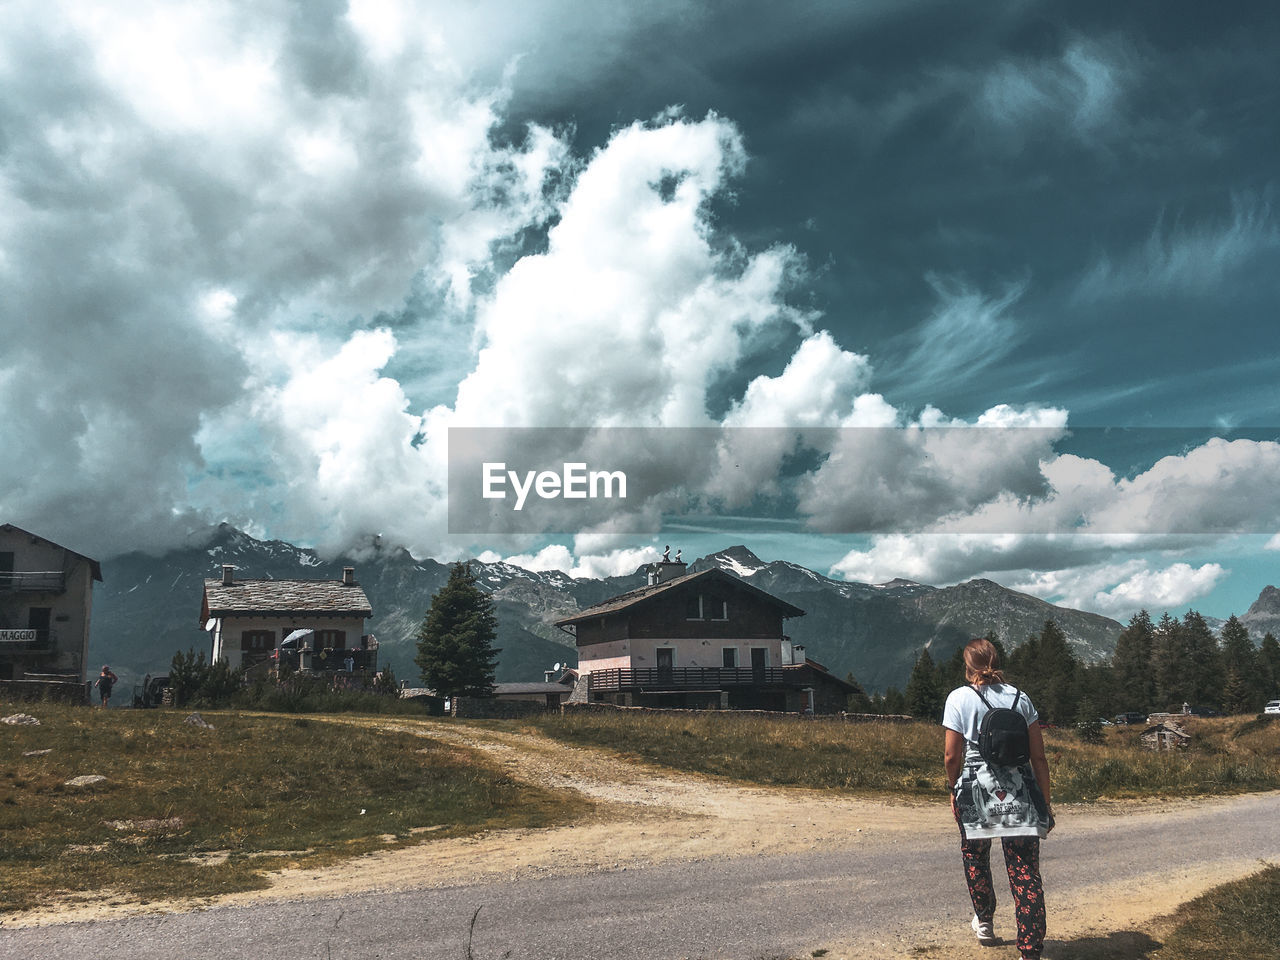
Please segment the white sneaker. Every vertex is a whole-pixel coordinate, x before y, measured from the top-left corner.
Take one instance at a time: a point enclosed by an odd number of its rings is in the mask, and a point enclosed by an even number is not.
[[[993,931],[993,926],[991,922],[983,922],[975,915],[971,921],[971,927],[977,938],[980,944],[985,946],[990,945],[996,945],[999,941]]]

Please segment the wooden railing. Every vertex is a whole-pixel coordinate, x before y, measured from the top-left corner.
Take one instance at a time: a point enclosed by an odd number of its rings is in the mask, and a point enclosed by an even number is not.
[[[600,691],[630,689],[665,690],[706,690],[737,686],[784,685],[785,677],[783,668],[615,668],[593,671],[588,676],[589,691]]]

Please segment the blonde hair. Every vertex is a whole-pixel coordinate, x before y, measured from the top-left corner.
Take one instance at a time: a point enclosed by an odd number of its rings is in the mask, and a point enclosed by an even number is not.
[[[995,683],[1004,683],[1003,672],[997,668],[998,654],[993,644],[985,638],[977,638],[972,640],[965,646],[963,656],[965,667],[966,682],[982,684]]]

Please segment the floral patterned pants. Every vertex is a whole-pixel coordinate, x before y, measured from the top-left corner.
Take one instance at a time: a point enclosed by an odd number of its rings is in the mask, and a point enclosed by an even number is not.
[[[1012,895],[1014,900],[1017,932],[1017,946],[1023,958],[1036,958],[1040,956],[1046,929],[1046,913],[1039,864],[1039,839],[1035,837],[1010,837],[1001,840]],[[991,840],[987,839],[962,840],[961,848],[967,883],[975,913],[982,922],[990,922],[995,914],[996,902],[990,865]]]

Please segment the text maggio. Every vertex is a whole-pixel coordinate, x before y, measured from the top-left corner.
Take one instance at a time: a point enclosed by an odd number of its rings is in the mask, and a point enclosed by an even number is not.
[[[505,462],[483,462],[482,467],[482,496],[488,499],[505,499],[507,495],[506,487],[508,482],[515,493],[514,511],[521,511],[531,490],[541,499],[626,498],[626,474],[621,471],[588,470],[584,462],[565,462],[561,473],[550,470],[524,472],[523,477],[515,470],[507,470]]]

